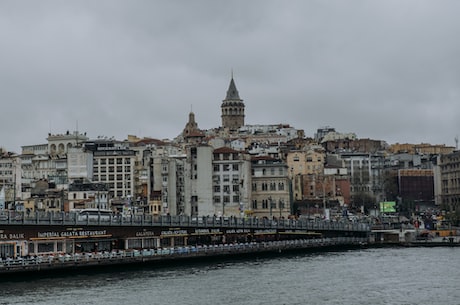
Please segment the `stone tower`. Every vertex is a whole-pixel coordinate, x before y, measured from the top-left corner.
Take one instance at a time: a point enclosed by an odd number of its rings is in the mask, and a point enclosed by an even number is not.
[[[227,128],[230,130],[236,130],[243,126],[244,126],[244,120],[245,116],[244,112],[245,106],[242,99],[240,99],[238,91],[236,88],[234,80],[232,75],[232,77],[227,93],[226,98],[222,101],[221,109],[222,127]]]
[[[190,143],[195,143],[197,144],[201,142],[201,141],[205,136],[202,131],[198,128],[198,125],[195,120],[195,115],[192,111],[189,114],[189,120],[186,125],[182,133],[183,139],[184,137],[185,142]]]

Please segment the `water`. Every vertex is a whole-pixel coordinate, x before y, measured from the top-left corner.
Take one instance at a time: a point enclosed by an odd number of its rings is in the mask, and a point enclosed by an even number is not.
[[[163,304],[176,305],[183,304],[218,305],[235,304],[348,304],[352,305],[367,304],[377,305],[384,304],[436,304],[449,305],[460,304],[460,248],[391,248],[387,249],[372,249],[337,252],[306,254],[266,258],[200,263],[160,268],[149,267],[141,269],[124,269],[107,272],[7,281],[0,282],[0,305],[13,304],[44,304],[48,305],[93,304],[103,305],[114,304]]]

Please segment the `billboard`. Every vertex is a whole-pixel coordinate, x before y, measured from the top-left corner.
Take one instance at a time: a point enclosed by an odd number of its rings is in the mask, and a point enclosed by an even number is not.
[[[389,213],[396,212],[396,210],[395,205],[396,207],[396,202],[394,201],[386,201],[384,202],[380,202],[380,212],[383,213]]]

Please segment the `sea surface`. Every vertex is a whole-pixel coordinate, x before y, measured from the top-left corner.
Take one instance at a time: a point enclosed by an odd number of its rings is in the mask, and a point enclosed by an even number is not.
[[[203,305],[220,304],[264,304],[268,305],[295,304],[341,304],[348,305],[370,304],[374,305],[387,304],[412,304],[423,305],[427,304],[456,305],[460,304],[460,248],[387,248],[354,250],[338,252],[324,252],[277,256],[239,260],[227,260],[181,264],[161,267],[147,266],[140,268],[125,267],[121,269],[114,267],[106,271],[69,275],[62,274],[40,278],[0,279],[0,305],[13,304],[73,305],[92,304],[104,305],[113,304],[133,305],[156,304],[198,304]]]

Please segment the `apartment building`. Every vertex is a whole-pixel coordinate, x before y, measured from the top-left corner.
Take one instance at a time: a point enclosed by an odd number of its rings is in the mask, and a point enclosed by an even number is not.
[[[384,180],[384,173],[386,161],[384,153],[344,153],[346,152],[338,154],[329,154],[328,161],[332,164],[340,164],[345,168],[350,180],[350,190],[352,198],[361,200],[366,196],[370,201],[371,197],[375,204],[385,199]],[[359,205],[363,203],[355,202],[355,205]]]
[[[451,212],[458,212],[460,207],[460,151],[456,151],[449,154],[439,156],[437,161],[437,165],[440,169],[436,171],[440,184],[440,195],[438,192],[436,197],[440,197],[440,201],[439,203],[442,209]]]
[[[251,198],[251,193],[248,187],[251,183],[250,162],[249,155],[242,151],[238,151],[227,147],[223,147],[213,150],[212,169],[213,203],[215,215],[234,216],[240,216],[249,212],[250,208],[249,203],[249,198]]]
[[[252,180],[251,185],[251,195],[252,215],[259,217],[266,217],[270,218],[275,217],[289,217],[291,208],[290,205],[290,194],[289,189],[290,182],[288,170],[288,165],[280,159],[273,158],[268,156],[257,156],[251,158],[251,176]]]
[[[292,185],[293,189],[294,200],[301,200],[308,196],[308,192],[304,189],[304,185],[302,182],[309,176],[316,176],[314,177],[322,176],[324,173],[325,153],[323,148],[310,148],[305,150],[294,150],[288,151],[285,155],[287,165],[289,169],[289,174],[293,181]]]
[[[90,208],[101,209],[111,209],[109,202],[109,191],[108,184],[104,183],[94,183],[90,181],[82,179],[78,179],[70,183],[68,189],[68,199],[65,206],[64,210],[67,212],[74,210],[78,210]]]
[[[136,159],[135,151],[131,149],[128,142],[117,141],[113,139],[97,139],[92,141],[88,141],[84,143],[85,150],[91,152],[93,156],[93,174],[92,181],[108,185],[109,191],[108,197],[112,200],[111,205],[119,210],[123,210],[124,206],[130,208],[135,206],[136,199],[134,196],[134,171]]]
[[[21,198],[21,183],[20,160],[18,156],[11,153],[2,153],[0,156],[0,192],[2,192],[2,197],[0,200],[0,210],[6,209],[15,203],[17,198]]]

